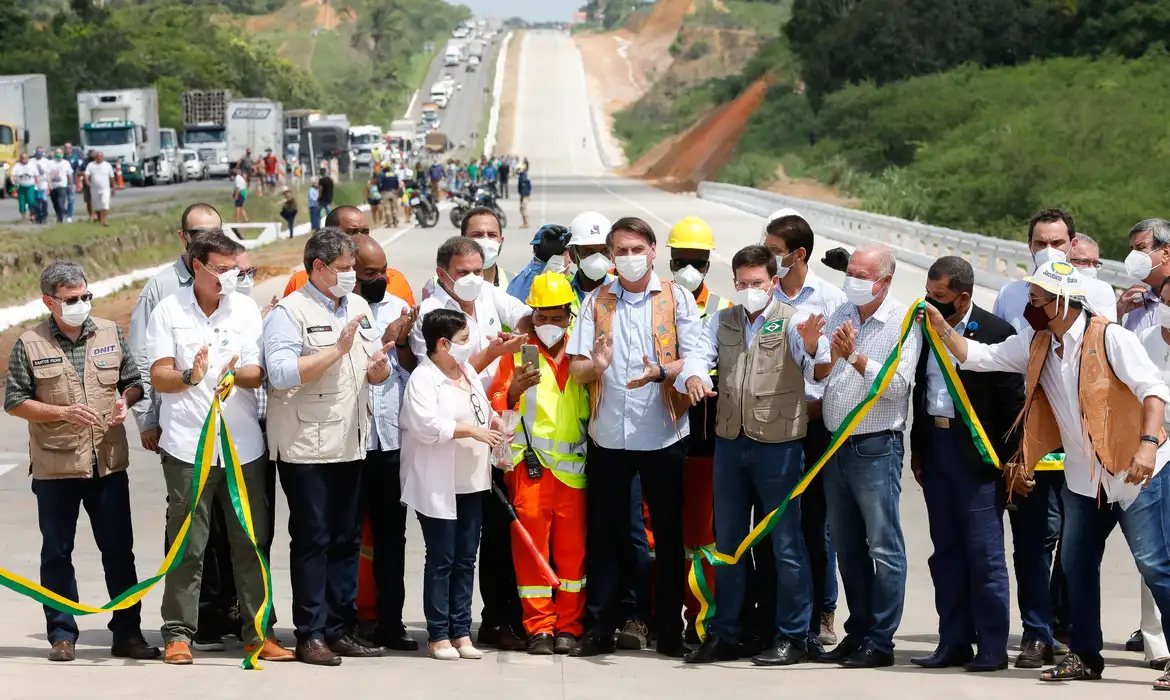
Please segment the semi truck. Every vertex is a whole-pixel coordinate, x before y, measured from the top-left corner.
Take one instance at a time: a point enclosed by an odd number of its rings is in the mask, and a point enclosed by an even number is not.
[[[447,46],[443,64],[447,67],[458,66],[462,59],[463,58],[462,51],[458,46],[452,44]]]
[[[350,133],[350,143],[355,155],[355,164],[364,167],[371,167],[373,163],[373,149],[382,143],[382,131],[381,127],[374,125],[351,126]]]
[[[188,91],[182,95],[184,126],[184,134],[183,143],[186,148],[196,151],[201,159],[208,167],[207,173],[213,177],[227,177],[230,169],[227,151],[226,116],[227,106],[231,100],[231,92],[227,90]]]
[[[162,155],[161,135],[159,124],[157,91],[152,87],[135,89],[87,92],[78,93],[77,102],[82,149],[103,152],[107,161],[119,164],[123,180],[143,187],[155,184]]]
[[[299,147],[301,160],[311,164],[311,168],[305,172],[313,172],[319,169],[322,160],[336,158],[340,172],[350,172],[353,160],[349,140],[350,125],[347,116],[343,114],[331,114],[307,123],[302,127]]]
[[[254,98],[237,98],[228,103],[226,128],[227,142],[227,156],[229,164],[237,164],[246,157],[250,148],[252,159],[258,159],[264,156],[267,150],[271,150],[280,157],[284,143],[284,124],[282,104],[273,100]]]
[[[21,153],[29,153],[38,145],[48,147],[50,143],[50,126],[45,75],[31,74],[32,75],[0,76],[0,196],[8,187],[7,172],[17,161]]]

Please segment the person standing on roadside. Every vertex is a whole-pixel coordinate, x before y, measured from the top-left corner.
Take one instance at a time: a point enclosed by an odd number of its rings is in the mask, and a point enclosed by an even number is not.
[[[327,217],[332,212],[334,197],[334,189],[335,183],[328,169],[322,169],[318,181],[318,213]]]
[[[311,234],[319,230],[321,225],[320,204],[320,192],[318,186],[318,181],[315,179],[310,182],[307,194],[307,199],[310,216]]]
[[[529,228],[528,207],[528,203],[532,193],[532,184],[526,168],[520,172],[518,179],[517,188],[520,199],[520,211],[522,219],[522,228]]]
[[[397,173],[393,168],[386,166],[381,169],[378,178],[378,186],[381,193],[384,219],[390,226],[398,227],[400,218],[400,194],[401,186]]]
[[[72,557],[80,508],[84,504],[100,551],[108,596],[115,597],[138,584],[133,547],[133,528],[128,477],[129,455],[124,423],[128,409],[143,397],[138,372],[118,326],[111,321],[89,317],[92,296],[81,266],[60,260],[45,268],[39,281],[42,300],[52,316],[18,337],[9,357],[4,412],[29,423],[30,472],[41,534],[40,581],[45,588],[71,600],[80,600]],[[158,659],[161,651],[148,645],[141,634],[141,603],[112,613],[108,626],[113,635],[112,656],[143,660]],[[50,661],[73,662],[79,632],[74,616],[46,606],[44,610]]]
[[[500,192],[505,199],[510,198],[509,185],[509,181],[512,169],[507,158],[504,158],[501,163],[498,170],[498,177],[500,185]]]
[[[239,162],[236,167],[237,172],[244,178],[245,184],[244,190],[249,186],[254,173],[254,169],[255,165],[251,149],[247,148],[244,156]]]
[[[298,207],[294,194],[286,187],[282,191],[283,199],[281,211],[281,216],[287,224],[290,238],[294,237],[295,233],[295,223]]]
[[[37,204],[36,197],[36,188],[40,178],[39,170],[34,164],[30,163],[27,154],[21,154],[18,162],[13,166],[9,178],[16,185],[19,211],[23,221],[35,221]]]
[[[232,172],[233,184],[233,195],[235,210],[235,217],[234,221],[237,223],[248,223],[248,218],[245,208],[245,204],[248,192],[247,187],[247,181],[240,171],[237,170]]]
[[[70,187],[73,177],[73,169],[69,162],[65,160],[62,150],[58,149],[54,152],[54,160],[48,167],[48,177],[50,185],[51,198],[58,224],[65,222],[68,211],[68,204]]]
[[[81,174],[85,161],[81,149],[73,147],[70,142],[65,142],[63,149],[64,159],[70,164],[72,171],[69,181],[67,196],[67,204],[66,223],[73,222],[75,200],[76,194],[81,190],[80,186]]]
[[[114,184],[115,174],[112,165],[104,160],[104,152],[95,152],[95,159],[86,168],[85,173],[86,181],[90,191],[91,203],[98,222],[104,227],[108,227],[108,215],[112,198],[114,193]]]
[[[279,163],[277,158],[273,153],[271,149],[266,149],[266,153],[263,159],[265,170],[263,185],[260,189],[261,197],[265,189],[271,194],[275,193],[279,169]]]

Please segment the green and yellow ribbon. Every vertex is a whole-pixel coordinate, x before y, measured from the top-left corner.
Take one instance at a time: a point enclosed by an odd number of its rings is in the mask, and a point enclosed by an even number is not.
[[[218,425],[222,460],[227,473],[230,498],[238,520],[248,535],[261,565],[265,586],[265,600],[254,621],[260,640],[264,640],[271,613],[271,582],[269,565],[256,542],[247,492],[240,463],[222,413],[222,401],[228,397],[234,387],[234,373],[228,372],[214,393],[212,406],[201,430],[193,470],[194,497],[188,514],[156,574],[140,582],[103,605],[94,606],[71,600],[13,572],[0,568],[0,585],[58,611],[77,616],[105,613],[127,609],[139,603],[148,592],[178,565],[185,554],[193,517],[203,495],[209,473],[214,464],[216,429]],[[246,669],[259,669],[258,660],[262,645],[241,664]]]
[[[914,328],[917,314],[922,313],[920,322],[929,347],[940,367],[949,393],[957,411],[968,427],[981,457],[989,464],[1001,468],[998,456],[987,437],[943,344],[937,333],[926,320],[924,300],[919,299],[910,308],[902,321],[900,339],[881,367],[865,398],[849,412],[840,426],[832,436],[827,450],[807,471],[778,507],[762,519],[739,545],[732,556],[718,551],[714,547],[700,546],[692,562],[688,578],[689,587],[701,604],[695,628],[701,639],[705,639],[709,622],[715,613],[715,601],[701,566],[702,558],[713,566],[731,566],[737,564],[746,553],[768,535],[775,528],[790,502],[801,495],[827,462],[852,434],[890,384],[902,357],[902,349]]]

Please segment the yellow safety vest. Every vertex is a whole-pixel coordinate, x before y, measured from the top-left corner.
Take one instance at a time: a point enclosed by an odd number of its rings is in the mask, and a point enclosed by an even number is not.
[[[523,417],[523,426],[517,426],[512,444],[514,466],[524,469],[524,449],[531,436],[531,445],[546,469],[567,486],[579,489],[584,488],[586,483],[585,470],[587,423],[590,413],[587,389],[568,377],[564,391],[560,389],[554,368],[541,351],[539,359],[542,380],[523,394],[515,409]],[[520,353],[514,356],[515,372],[523,366]]]

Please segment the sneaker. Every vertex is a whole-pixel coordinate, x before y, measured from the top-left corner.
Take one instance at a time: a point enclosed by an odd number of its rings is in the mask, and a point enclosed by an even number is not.
[[[189,665],[193,663],[193,657],[188,643],[183,641],[174,641],[166,643],[164,657],[164,663],[175,665]]]
[[[835,632],[835,613],[831,611],[823,611],[821,617],[821,626],[819,638],[821,644],[829,646],[837,644],[838,638]]]
[[[73,223],[73,218],[71,217],[66,217],[65,222],[68,223]]]
[[[649,638],[649,630],[647,624],[639,620],[633,619],[627,622],[619,633],[616,640],[616,647],[625,650],[644,650],[648,648]]]
[[[191,648],[202,652],[221,652],[225,651],[225,645],[221,636],[211,635],[200,636],[197,632],[190,645]]]

